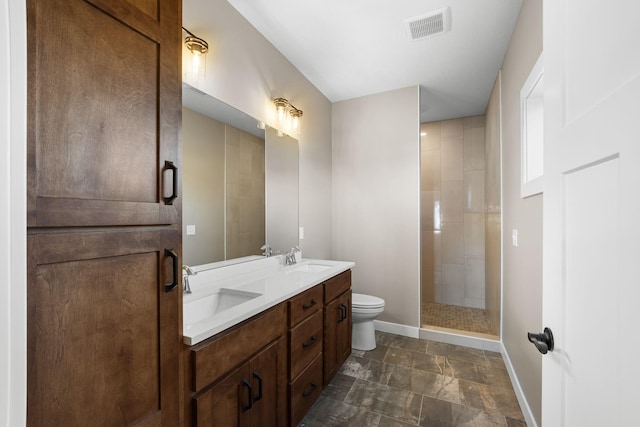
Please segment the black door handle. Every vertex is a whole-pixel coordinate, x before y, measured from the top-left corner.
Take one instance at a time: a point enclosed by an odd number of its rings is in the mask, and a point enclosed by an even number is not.
[[[178,256],[175,251],[171,248],[165,248],[164,250],[165,256],[168,256],[172,258],[172,265],[173,269],[172,282],[165,285],[165,292],[169,292],[173,290],[178,284],[178,273],[179,269],[178,262]]]
[[[177,198],[178,176],[177,171],[177,166],[173,162],[169,161],[165,161],[165,166],[166,170],[172,170],[172,195],[164,198],[165,205],[172,205],[174,200]]]
[[[554,340],[552,332],[550,328],[545,327],[543,333],[536,334],[534,333],[528,333],[527,336],[529,341],[534,344],[540,353],[545,354],[550,351],[553,351],[554,347]]]

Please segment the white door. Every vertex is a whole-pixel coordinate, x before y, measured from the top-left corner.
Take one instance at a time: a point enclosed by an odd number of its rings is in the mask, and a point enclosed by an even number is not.
[[[555,350],[543,357],[542,426],[547,427],[640,426],[640,361],[640,191],[640,0],[550,0],[544,2],[545,155],[544,226],[543,326],[551,327],[555,337]]]

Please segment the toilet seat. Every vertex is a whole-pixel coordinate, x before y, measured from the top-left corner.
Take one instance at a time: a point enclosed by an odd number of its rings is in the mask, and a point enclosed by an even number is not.
[[[385,301],[381,298],[369,295],[354,293],[352,295],[352,307],[358,309],[370,309],[383,308],[385,305]]]

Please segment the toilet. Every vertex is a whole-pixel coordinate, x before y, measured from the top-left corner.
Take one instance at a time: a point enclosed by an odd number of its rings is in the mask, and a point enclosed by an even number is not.
[[[352,293],[352,349],[369,351],[376,348],[375,331],[373,321],[376,317],[384,311],[385,301],[381,298],[364,294]]]

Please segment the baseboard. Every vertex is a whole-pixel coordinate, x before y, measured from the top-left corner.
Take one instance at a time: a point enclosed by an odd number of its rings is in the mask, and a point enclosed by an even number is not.
[[[503,344],[501,344],[501,352],[515,393],[527,425],[529,427],[538,427],[523,390],[519,382],[507,351]]]
[[[419,328],[405,325],[382,321],[378,320],[374,320],[374,326],[377,331],[385,332],[408,337],[415,338],[419,338]]]
[[[457,345],[478,349],[496,352],[501,352],[501,344],[499,340],[486,338],[478,336],[473,336],[454,333],[447,331],[420,328],[419,331],[419,337],[423,339],[428,339],[434,341]]]

